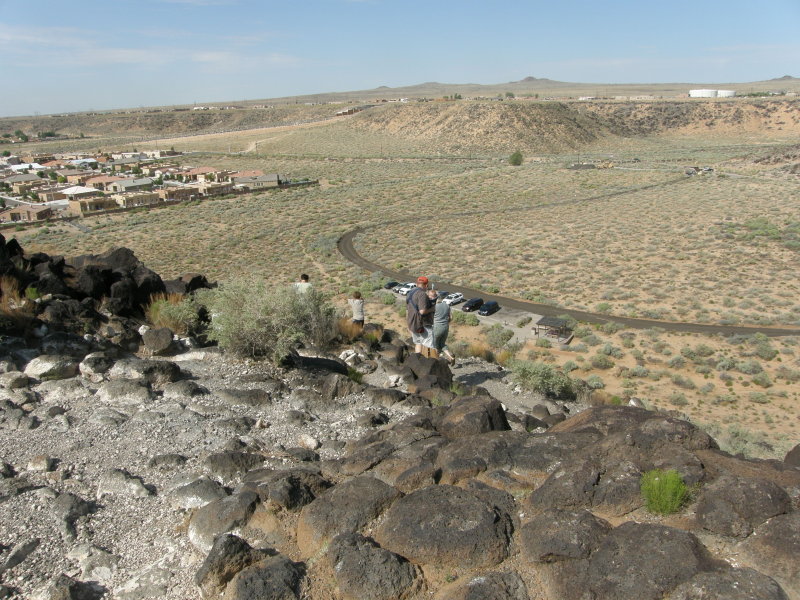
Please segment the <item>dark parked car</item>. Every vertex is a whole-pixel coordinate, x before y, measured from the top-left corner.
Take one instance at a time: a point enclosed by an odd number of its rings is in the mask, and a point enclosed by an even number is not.
[[[384,289],[388,289],[390,290],[399,285],[399,282],[395,281],[390,281],[384,285]]]
[[[481,305],[480,310],[479,308],[478,314],[484,316],[492,314],[500,309],[499,304],[495,301],[490,301]]]
[[[477,310],[482,306],[484,302],[482,298],[473,298],[465,302],[461,309],[462,311],[467,312],[471,312]]]

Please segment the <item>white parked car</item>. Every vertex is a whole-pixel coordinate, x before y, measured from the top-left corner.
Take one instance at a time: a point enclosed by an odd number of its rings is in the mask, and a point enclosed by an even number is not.
[[[408,294],[410,291],[416,287],[416,283],[414,282],[409,282],[402,286],[398,291],[399,294],[404,296]]]
[[[453,305],[461,302],[465,299],[462,293],[455,292],[451,293],[444,298],[443,302],[449,305]]]

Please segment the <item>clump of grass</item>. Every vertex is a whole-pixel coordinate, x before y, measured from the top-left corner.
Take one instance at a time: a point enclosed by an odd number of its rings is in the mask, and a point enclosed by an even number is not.
[[[355,340],[361,336],[363,329],[360,325],[353,323],[351,319],[347,318],[342,318],[337,321],[337,331],[344,340],[351,342]]]
[[[187,335],[196,329],[200,321],[198,308],[192,299],[181,294],[175,293],[158,293],[151,296],[150,301],[145,310],[145,315],[148,321],[155,327],[166,327],[180,335]]]
[[[494,362],[495,356],[491,348],[484,342],[477,341],[469,344],[467,348],[467,353],[469,356],[476,357],[488,362]]]
[[[640,483],[640,490],[648,511],[655,514],[666,515],[678,512],[690,497],[690,490],[679,473],[673,469],[668,470],[654,469],[643,474]]]
[[[34,316],[30,308],[29,304],[21,295],[19,281],[13,277],[6,275],[0,278],[0,325],[11,330],[24,331],[32,321]]]

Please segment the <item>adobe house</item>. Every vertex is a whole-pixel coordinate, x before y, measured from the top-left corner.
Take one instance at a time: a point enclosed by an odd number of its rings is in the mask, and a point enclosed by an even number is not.
[[[40,207],[21,205],[16,207],[0,212],[0,221],[5,222],[30,222],[43,221],[49,218],[53,215],[53,209],[47,206]]]
[[[133,191],[131,192],[125,192],[111,195],[110,198],[114,200],[119,207],[126,208],[144,206],[148,206],[160,203],[161,200],[156,192],[150,191]]]
[[[76,198],[70,198],[67,213],[72,216],[83,216],[96,212],[118,208],[116,201],[101,194],[98,196],[87,196]]]

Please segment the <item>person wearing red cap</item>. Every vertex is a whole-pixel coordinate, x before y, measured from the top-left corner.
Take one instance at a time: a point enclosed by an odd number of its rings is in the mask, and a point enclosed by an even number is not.
[[[415,352],[422,353],[424,347],[433,348],[433,316],[435,309],[435,304],[429,299],[426,291],[429,283],[428,277],[420,276],[417,280],[415,288],[407,295],[407,322],[415,347]]]

